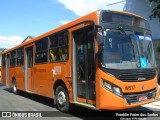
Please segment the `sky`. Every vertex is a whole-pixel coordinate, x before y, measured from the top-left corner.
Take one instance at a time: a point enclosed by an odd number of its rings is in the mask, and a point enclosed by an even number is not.
[[[19,44],[28,36],[34,36],[34,37],[38,36],[55,28],[67,23],[68,22],[78,18],[90,12],[100,9],[106,9],[106,5],[109,4],[120,1],[123,1],[121,0],[0,0],[0,48],[10,48],[15,46]]]

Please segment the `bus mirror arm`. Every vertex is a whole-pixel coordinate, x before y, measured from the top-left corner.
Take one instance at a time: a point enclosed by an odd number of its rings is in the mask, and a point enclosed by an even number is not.
[[[95,24],[95,28],[97,29],[101,29],[99,30],[104,29],[104,27],[100,25]]]
[[[102,42],[99,46],[98,52],[96,54],[96,58],[97,58],[101,57],[104,47],[104,43]]]

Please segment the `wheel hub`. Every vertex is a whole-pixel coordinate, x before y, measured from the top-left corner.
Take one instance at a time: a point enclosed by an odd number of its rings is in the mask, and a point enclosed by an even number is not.
[[[14,83],[13,87],[13,91],[16,92],[16,87]]]
[[[64,105],[66,102],[66,97],[64,93],[64,91],[63,93],[62,91],[58,93],[58,101],[60,105]]]

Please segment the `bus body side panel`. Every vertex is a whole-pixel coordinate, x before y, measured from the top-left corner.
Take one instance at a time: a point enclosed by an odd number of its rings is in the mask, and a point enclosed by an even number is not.
[[[24,73],[22,71],[22,67],[11,67],[13,68],[9,68],[9,86],[12,87],[12,81],[14,77],[15,77],[17,85],[17,88],[21,90],[24,90]],[[5,86],[6,84],[6,70],[4,67],[2,70],[2,82]]]
[[[3,85],[6,85],[6,68],[2,68],[1,75],[1,81]]]
[[[116,80],[107,74],[101,71],[98,67],[98,59],[96,62],[97,69],[96,70],[96,76],[97,74],[96,79],[96,94],[97,92],[96,97],[96,105],[98,109],[102,109],[101,108],[103,105],[103,103],[108,103],[108,99],[112,98],[110,99],[113,99],[110,101],[116,101],[115,104],[115,105],[118,104],[122,105],[121,101],[115,100],[117,99],[114,100],[111,95],[112,95],[114,94],[108,95],[108,97],[103,100],[99,98],[102,98],[100,96],[106,92],[106,91],[102,86],[102,78],[110,81],[110,83],[112,83]],[[106,106],[109,107],[111,106]]]
[[[37,94],[51,98],[54,98],[54,87],[53,89],[54,83],[58,80],[63,80],[65,84],[68,89],[68,91],[71,91],[70,87],[68,86],[70,86],[69,81],[71,81],[70,79],[66,78],[65,77],[65,68],[66,70],[65,65],[67,63],[63,62],[58,62],[54,63],[50,63],[44,64],[34,65],[34,73],[33,73],[34,75],[33,80],[34,78],[33,87],[33,92]],[[53,72],[54,71],[56,72]]]
[[[24,73],[23,66],[20,66],[15,68],[17,72],[16,72],[15,76],[17,84],[17,88],[21,90],[25,90],[25,84]]]
[[[53,87],[53,83],[51,78],[50,80],[49,73],[51,73],[49,70],[49,64],[36,64],[38,65],[34,65],[33,72],[33,92],[40,95],[48,97],[51,97],[52,95],[53,89],[52,89]]]
[[[54,89],[56,88],[53,88],[53,86],[55,86],[56,81],[58,80],[62,80],[66,86],[67,87],[67,91],[69,91],[69,94],[71,92],[70,83],[71,80],[70,77],[66,77],[66,70],[69,71],[70,71],[69,67],[70,68],[68,64],[67,66],[67,62],[59,62],[55,63],[50,63],[49,68],[50,68],[49,73],[52,73],[50,75],[50,79],[51,79],[53,84],[52,83],[52,88]],[[52,97],[55,97],[55,95],[52,91]]]
[[[72,50],[73,44],[72,46],[73,41],[72,43],[73,38],[71,29],[69,29],[69,59],[65,67],[65,72],[66,70],[65,75],[68,79],[68,83],[69,93],[70,102],[73,103],[73,85],[72,87],[73,83],[72,68]]]
[[[17,69],[13,67],[10,67],[9,70],[9,86],[12,87],[12,82],[14,76],[15,78],[17,71]]]

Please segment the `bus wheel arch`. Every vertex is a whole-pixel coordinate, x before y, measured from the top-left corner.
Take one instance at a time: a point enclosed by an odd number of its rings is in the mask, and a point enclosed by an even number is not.
[[[61,79],[57,79],[54,84],[53,87],[54,94],[55,96],[56,89],[58,86],[63,85],[67,91],[68,93],[68,89],[67,86],[63,80]]]
[[[54,92],[55,98],[54,102],[56,105],[57,109],[61,111],[66,112],[70,110],[70,103],[68,90],[66,85],[63,80],[57,80],[55,83],[53,89],[54,87]]]
[[[17,94],[18,91],[17,86],[16,78],[14,76],[12,79],[12,90],[14,94]]]

